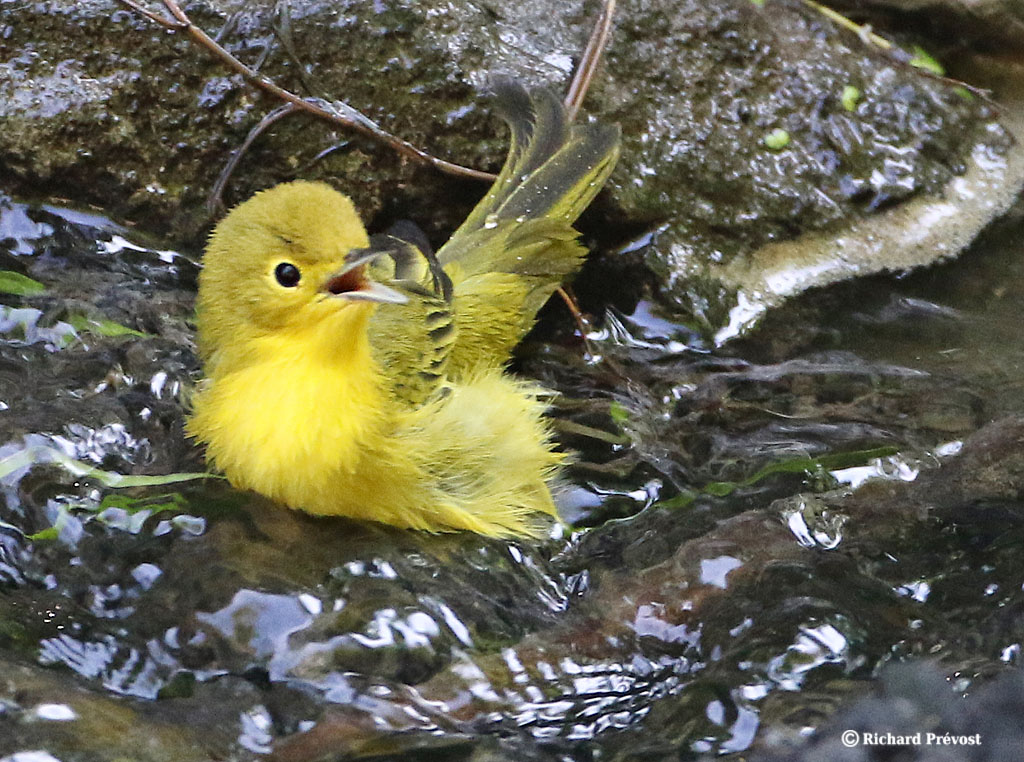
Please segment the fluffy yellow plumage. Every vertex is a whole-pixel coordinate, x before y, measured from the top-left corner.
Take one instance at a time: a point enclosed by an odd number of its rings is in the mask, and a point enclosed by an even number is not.
[[[465,529],[488,535],[515,535],[536,530],[535,515],[555,513],[547,485],[563,457],[552,450],[538,388],[502,373],[510,351],[532,324],[538,308],[585,256],[571,225],[607,179],[618,153],[618,130],[600,125],[568,126],[559,101],[546,92],[530,95],[515,85],[500,83],[497,101],[513,132],[509,156],[494,186],[437,255],[398,234],[368,237],[350,200],[322,183],[294,182],[263,191],[234,209],[213,231],[204,259],[198,298],[199,342],[207,376],[194,397],[188,433],[206,445],[207,458],[239,488],[248,488],[310,513],[348,516],[433,531]]]

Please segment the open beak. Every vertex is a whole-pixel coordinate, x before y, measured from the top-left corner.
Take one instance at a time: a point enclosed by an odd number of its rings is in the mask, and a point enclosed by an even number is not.
[[[374,250],[358,249],[350,252],[346,257],[345,266],[326,280],[323,290],[331,295],[354,301],[365,301],[381,303],[404,304],[409,298],[394,289],[370,279],[366,272],[368,264],[384,252]]]

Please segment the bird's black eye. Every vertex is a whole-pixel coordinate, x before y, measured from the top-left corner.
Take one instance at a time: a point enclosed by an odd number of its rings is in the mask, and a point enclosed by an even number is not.
[[[276,266],[274,273],[277,281],[282,286],[290,288],[298,285],[301,277],[300,270],[293,264],[286,262],[282,262]]]

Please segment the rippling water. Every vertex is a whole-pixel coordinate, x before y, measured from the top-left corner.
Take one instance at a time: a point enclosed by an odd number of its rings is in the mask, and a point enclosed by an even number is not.
[[[559,492],[563,511],[579,530],[538,543],[494,541],[468,535],[431,535],[289,512],[214,478],[189,477],[203,471],[202,458],[182,435],[182,415],[198,373],[190,324],[196,267],[193,255],[164,250],[99,217],[5,202],[0,205],[0,266],[40,285],[32,294],[0,294],[0,667],[10,688],[0,688],[0,755],[41,748],[63,760],[117,754],[144,734],[152,758],[246,758],[271,752],[293,761],[345,752],[390,758],[649,759],[741,752],[768,736],[800,738],[893,658],[928,655],[970,684],[1019,661],[1020,639],[1013,625],[1021,605],[1020,503],[994,489],[1001,459],[973,456],[969,438],[989,422],[1020,414],[1024,225],[1019,214],[1000,225],[960,261],[902,278],[877,278],[812,293],[775,313],[751,337],[717,349],[648,298],[612,304],[583,341],[554,311],[524,349],[520,370],[563,392],[552,412],[562,442],[580,453]],[[601,298],[600,265],[579,284],[585,302]]]

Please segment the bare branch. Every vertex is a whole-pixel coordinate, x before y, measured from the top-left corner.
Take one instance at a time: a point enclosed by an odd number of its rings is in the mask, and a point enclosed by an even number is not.
[[[249,133],[241,146],[234,150],[231,156],[214,185],[207,200],[207,209],[212,217],[217,217],[224,213],[223,192],[230,178],[241,159],[258,137],[275,122],[297,111],[294,104],[289,103],[278,107],[265,116]]]
[[[590,358],[599,356],[599,352],[595,351],[595,347],[589,338],[591,323],[590,317],[584,314],[580,309],[577,300],[568,285],[563,285],[555,291],[563,301],[574,319],[583,344],[586,355]]]
[[[369,119],[345,104],[332,103],[330,108],[324,108],[325,101],[318,99],[304,99],[281,87],[268,78],[248,67],[230,53],[204,31],[193,23],[175,0],[162,0],[164,5],[173,17],[173,21],[161,17],[143,8],[131,0],[120,0],[124,4],[167,28],[186,32],[195,41],[252,84],[293,107],[293,111],[300,111],[371,138],[388,146],[400,154],[417,162],[429,164],[444,173],[481,180],[494,180],[493,174],[472,169],[440,159],[385,131]]]
[[[604,5],[588,41],[575,72],[564,101],[571,122],[575,118],[581,106],[596,70],[602,54],[606,47],[612,30],[612,23],[617,0],[604,0]]]

